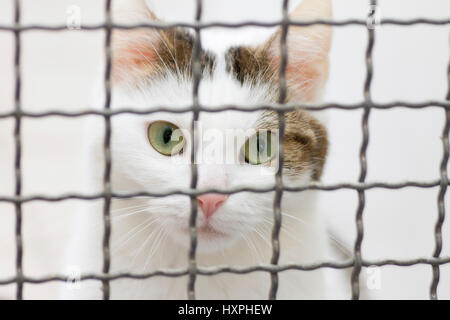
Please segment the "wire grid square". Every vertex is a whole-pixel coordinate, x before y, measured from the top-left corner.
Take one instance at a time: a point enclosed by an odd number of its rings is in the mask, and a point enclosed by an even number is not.
[[[113,23],[111,13],[112,0],[105,0],[105,24],[90,26],[81,26],[82,31],[105,29],[105,60],[104,87],[105,103],[102,111],[89,110],[78,112],[51,111],[47,112],[22,112],[21,93],[21,33],[30,30],[59,31],[66,30],[66,26],[21,25],[21,0],[14,0],[14,26],[0,26],[0,30],[13,32],[15,41],[14,66],[14,111],[0,114],[0,118],[15,118],[14,134],[15,156],[14,166],[15,178],[15,197],[0,197],[0,202],[9,202],[15,206],[16,274],[13,278],[0,279],[0,285],[17,284],[16,299],[23,299],[23,287],[25,283],[43,283],[53,281],[66,281],[67,277],[63,275],[52,275],[35,279],[25,276],[23,270],[22,204],[31,201],[45,201],[54,202],[72,199],[87,200],[104,199],[103,212],[104,229],[103,240],[103,265],[102,274],[84,274],[79,280],[97,280],[102,282],[104,300],[110,299],[110,281],[126,278],[135,279],[145,279],[156,276],[178,277],[188,275],[188,299],[195,299],[195,283],[197,275],[213,275],[225,272],[239,274],[261,271],[270,273],[271,284],[268,297],[276,300],[278,285],[278,273],[287,270],[314,270],[322,268],[332,268],[339,269],[352,268],[351,283],[352,299],[359,299],[360,294],[359,277],[362,268],[370,266],[410,266],[420,264],[431,265],[433,278],[430,287],[430,299],[437,299],[437,289],[440,277],[440,265],[450,263],[450,257],[440,257],[442,249],[442,228],[445,217],[445,196],[449,182],[447,171],[449,156],[450,103],[446,101],[428,101],[415,103],[395,102],[380,104],[373,101],[371,95],[371,85],[374,70],[372,60],[375,41],[375,30],[368,21],[356,20],[335,21],[331,20],[291,21],[288,15],[288,0],[283,0],[282,8],[283,16],[281,21],[274,23],[266,23],[250,21],[239,23],[201,23],[203,0],[196,0],[195,24],[182,23],[174,24],[150,23],[127,26]],[[283,138],[279,147],[280,164],[276,174],[274,188],[236,188],[228,190],[197,190],[198,171],[194,159],[198,138],[195,134],[195,123],[201,112],[219,112],[229,110],[247,111],[266,110],[276,111],[279,117],[279,131],[282,138],[285,128],[285,113],[297,109],[312,111],[330,109],[354,110],[363,109],[361,126],[363,138],[360,148],[360,172],[358,183],[347,183],[327,185],[315,182],[299,187],[283,187],[282,173],[283,157]],[[174,111],[164,106],[142,111],[129,109],[111,110],[111,37],[113,29],[132,29],[141,27],[163,29],[178,27],[192,28],[195,32],[193,55],[193,105]],[[42,195],[22,197],[22,156],[21,125],[23,117],[42,118],[50,116],[79,117],[87,115],[95,115],[103,117],[105,121],[104,149],[105,165],[102,193],[92,195],[70,194],[53,197]],[[180,113],[193,112],[191,128],[193,135],[191,158],[191,181],[189,190],[175,190],[169,193],[141,192],[130,194],[116,194],[112,192],[110,183],[112,162],[110,146],[111,140],[111,117],[120,114],[149,114],[163,111]],[[215,109],[200,105],[198,96],[201,74],[200,54],[201,50],[200,33],[202,29],[215,27],[238,28],[248,26],[271,27],[281,25],[281,60],[279,74],[280,93],[277,103],[257,106],[251,108],[235,105],[223,106]],[[344,26],[357,25],[367,27],[368,39],[365,57],[366,67],[366,79],[364,85],[364,102],[355,104],[285,104],[286,96],[287,38],[289,26],[308,26],[312,25]],[[123,273],[110,275],[110,238],[111,232],[110,209],[112,199],[127,199],[139,196],[160,197],[175,194],[187,195],[191,198],[190,227],[190,248],[188,254],[189,264],[186,270],[159,270],[142,274]],[[196,229],[197,205],[196,196],[210,192],[231,194],[244,191],[263,193],[275,191],[273,211],[274,224],[272,234],[272,256],[270,264],[244,267],[222,266],[198,269],[196,259],[197,235]],[[416,109],[431,107],[441,107],[445,113],[445,123],[442,133],[443,154],[440,166],[440,180],[430,182],[366,183],[367,167],[367,151],[369,143],[369,121],[371,109],[389,109],[397,107]],[[335,191],[341,189],[355,190],[359,196],[356,214],[357,235],[354,243],[353,258],[343,262],[325,262],[305,265],[301,264],[278,265],[280,253],[279,234],[281,227],[281,203],[283,191],[299,192],[307,190]],[[390,260],[368,261],[362,258],[361,247],[364,236],[363,216],[365,204],[365,191],[374,188],[399,189],[409,187],[430,188],[439,186],[438,201],[438,218],[435,224],[435,246],[433,257],[408,260]],[[384,19],[380,21],[381,25],[409,26],[418,24],[441,25],[450,25],[450,18],[441,20],[419,19],[406,20]],[[446,100],[450,100],[450,60],[447,71],[449,86]],[[370,0],[368,4],[376,10],[377,0]],[[368,19],[372,19],[375,12],[370,11]]]

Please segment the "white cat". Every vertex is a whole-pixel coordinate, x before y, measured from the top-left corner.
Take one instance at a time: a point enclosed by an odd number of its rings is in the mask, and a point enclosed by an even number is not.
[[[191,64],[194,36],[184,29],[155,30],[140,29],[113,31],[112,110],[127,107],[142,111],[161,106],[178,109],[192,104],[193,77]],[[188,189],[191,181],[190,148],[192,140],[189,133],[193,112],[179,113],[159,112],[145,115],[124,114],[112,117],[112,188],[114,193],[153,192],[168,192],[175,189]],[[198,164],[198,189],[267,188],[274,187],[277,158],[277,138],[278,118],[276,113],[262,110],[251,112],[228,111],[222,112],[201,112],[198,125],[201,129]],[[142,273],[162,269],[182,269],[188,266],[190,198],[184,194],[162,197],[112,200],[111,273],[127,272]],[[275,192],[241,192],[229,195],[205,194],[198,197],[197,229],[198,233],[197,262],[199,267],[227,266],[249,266],[269,263],[272,255],[271,238]],[[278,73],[281,60],[279,30],[265,44],[258,47],[238,47],[222,50],[201,51],[202,77],[199,94],[200,105],[211,108],[226,105],[252,106],[277,102],[279,93]],[[319,99],[327,78],[331,29],[325,26],[290,27],[287,41],[288,61],[286,72],[288,88],[287,102],[314,102]],[[322,218],[316,209],[316,192],[294,192],[284,191],[281,204],[283,223],[280,234],[281,252],[279,264],[299,263],[306,264],[325,261],[327,256],[327,232]],[[325,127],[312,115],[302,110],[286,113],[286,129],[284,139],[283,183],[288,186],[299,185],[320,179],[327,152],[327,139]],[[82,273],[102,273],[102,226],[103,200],[84,203],[75,218],[66,265],[79,268]],[[270,274],[265,271],[240,275],[227,273],[210,276],[197,276],[195,290],[197,299],[267,299],[270,286]],[[187,299],[187,277],[157,277],[143,280],[120,279],[111,281],[111,299]],[[290,270],[279,273],[278,299],[298,299],[327,298],[332,287],[323,270],[309,271]],[[101,192],[104,166],[103,151],[104,130],[101,119],[89,122],[86,133],[88,156],[86,163],[93,179],[88,182],[87,191]],[[146,6],[144,0],[134,0],[117,9],[116,22],[133,23],[158,19]],[[306,0],[290,14],[293,20],[331,18],[330,0]],[[100,281],[82,281],[79,288],[66,287],[61,298],[85,299],[102,297]]]

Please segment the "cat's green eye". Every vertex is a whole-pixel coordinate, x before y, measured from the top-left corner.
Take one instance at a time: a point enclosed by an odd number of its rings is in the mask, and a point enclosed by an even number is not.
[[[262,164],[270,161],[276,156],[277,152],[275,136],[271,131],[259,131],[248,139],[247,139],[242,150],[243,155],[245,159],[245,162],[256,165]]]
[[[185,143],[185,140],[179,128],[173,124],[165,121],[158,121],[151,123],[148,129],[148,137],[151,144],[155,150],[164,155],[168,156],[172,156],[177,154],[181,152]]]

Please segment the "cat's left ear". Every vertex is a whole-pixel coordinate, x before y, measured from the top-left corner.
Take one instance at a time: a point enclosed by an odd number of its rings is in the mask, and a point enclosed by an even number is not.
[[[287,45],[288,61],[286,69],[286,77],[288,88],[288,95],[298,101],[303,101],[310,102],[315,100],[321,95],[321,90],[324,86],[328,78],[328,55],[330,47],[332,35],[332,31],[330,26],[320,25],[315,25],[306,27],[294,26],[289,26],[287,38]],[[332,13],[331,0],[304,0],[289,16],[290,20],[297,21],[309,21],[317,19],[331,19]],[[268,53],[269,60],[275,72],[279,71],[281,60],[281,29],[265,44],[265,49]]]

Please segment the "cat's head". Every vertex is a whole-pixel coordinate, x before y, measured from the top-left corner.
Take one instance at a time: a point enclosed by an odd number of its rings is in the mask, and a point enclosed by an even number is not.
[[[194,36],[187,29],[155,29],[114,30],[112,52],[113,107],[130,107],[141,111],[164,106],[176,110],[193,104],[193,76],[192,67]],[[223,190],[243,187],[270,188],[275,184],[275,174],[278,163],[278,115],[274,112],[261,110],[248,112],[235,111],[201,112],[197,123],[199,143],[197,147],[198,189],[214,188]],[[191,131],[192,112],[173,113],[159,112],[145,115],[122,115],[113,117],[112,155],[113,163],[113,190],[121,192],[147,191],[162,192],[189,188],[191,181]],[[226,105],[252,106],[277,102],[279,95],[279,72],[281,60],[280,39],[282,30],[278,30],[269,40],[257,47],[233,47],[223,52],[201,50],[200,57],[202,78],[198,97],[201,105],[211,109]],[[198,197],[198,222],[199,251],[221,250],[262,225],[267,227],[273,215],[273,192],[263,193],[243,192],[229,195],[205,194]],[[319,98],[327,78],[331,31],[329,27],[316,25],[309,27],[290,27],[287,39],[288,62],[286,72],[288,102],[314,102]],[[304,183],[320,179],[327,151],[326,129],[309,112],[293,111],[286,114],[286,128],[284,140],[284,162],[283,167],[284,183]],[[189,244],[190,197],[183,195],[141,200],[148,206],[147,214],[156,216],[159,224],[179,243]],[[329,18],[331,11],[329,0],[306,0],[289,16],[294,20],[304,20],[316,18]],[[132,14],[125,10],[120,12],[127,22],[159,20],[146,7],[143,0],[137,0]],[[286,193],[283,197],[283,206],[301,209],[303,195]]]

